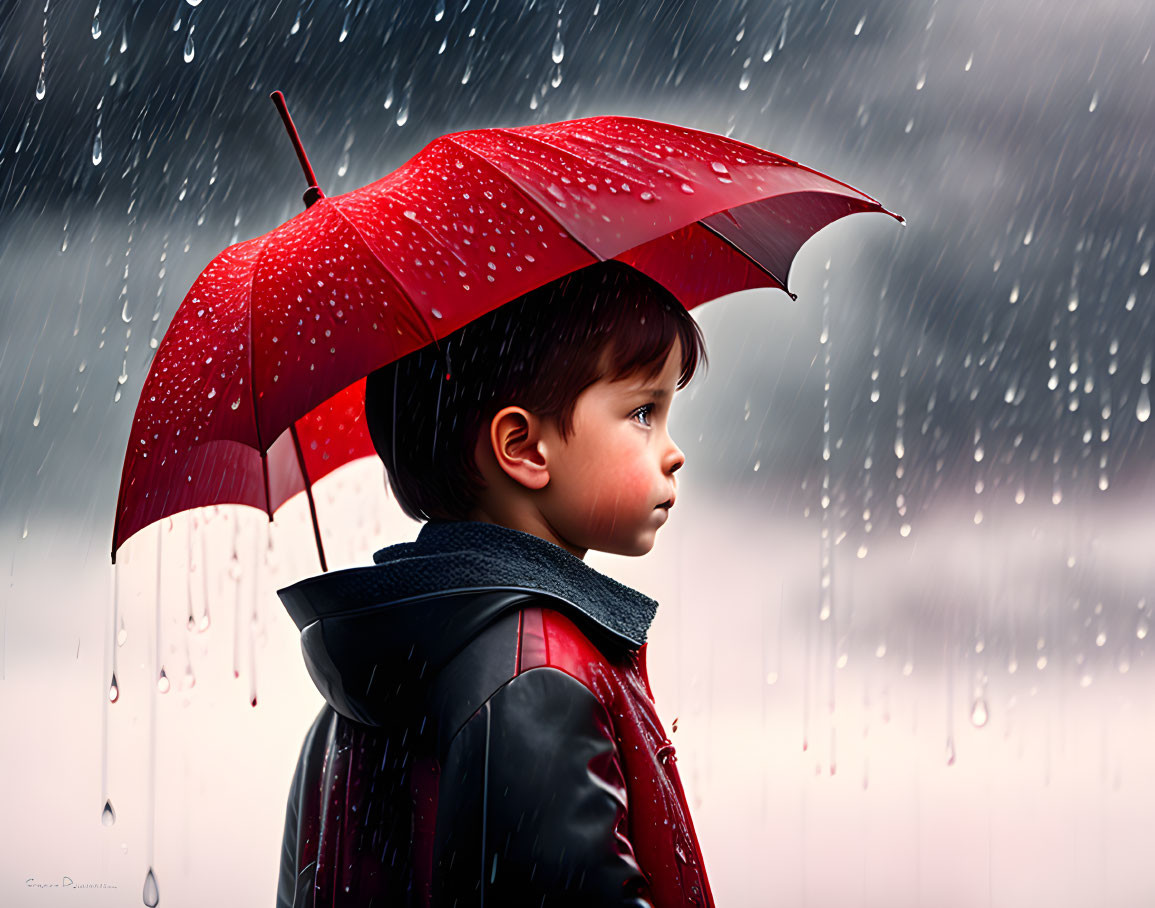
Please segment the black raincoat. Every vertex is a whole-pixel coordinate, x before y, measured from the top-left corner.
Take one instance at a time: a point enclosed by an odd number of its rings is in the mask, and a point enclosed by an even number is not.
[[[713,905],[709,887],[671,745],[656,714],[645,668],[646,635],[658,603],[596,571],[564,549],[534,535],[487,523],[431,521],[413,541],[377,551],[374,566],[320,574],[278,592],[299,630],[307,669],[327,701],[306,735],[289,793],[277,899],[278,908],[325,906],[632,906]]]

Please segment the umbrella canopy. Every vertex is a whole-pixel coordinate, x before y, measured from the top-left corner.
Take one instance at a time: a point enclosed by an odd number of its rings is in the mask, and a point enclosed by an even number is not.
[[[162,339],[144,384],[127,446],[113,533],[112,558],[125,539],[161,518],[195,507],[235,502],[273,513],[297,492],[308,491],[322,567],[325,561],[310,486],[339,466],[374,452],[364,421],[364,377],[530,290],[601,260],[616,259],[640,270],[669,289],[687,307],[750,287],[786,287],[791,262],[804,241],[831,221],[856,212],[888,212],[874,199],[837,180],[765,150],[720,135],[639,118],[603,116],[532,126],[472,130],[442,136],[388,176],[352,192],[328,198],[319,190],[281,99],[279,103],[309,181],[306,210],[265,235],[230,246],[211,261],[191,287]]]

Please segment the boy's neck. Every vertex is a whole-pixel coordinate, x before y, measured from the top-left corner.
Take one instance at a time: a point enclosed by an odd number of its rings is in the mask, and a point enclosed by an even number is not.
[[[576,547],[564,540],[550,525],[547,519],[534,507],[510,507],[498,513],[493,513],[479,505],[470,512],[469,519],[507,527],[536,536],[565,549],[579,559],[584,560],[587,549]]]

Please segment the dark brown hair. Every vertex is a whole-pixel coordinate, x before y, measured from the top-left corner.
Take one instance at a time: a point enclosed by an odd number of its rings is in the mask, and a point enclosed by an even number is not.
[[[390,487],[404,513],[416,520],[468,518],[485,483],[473,457],[478,432],[504,406],[517,405],[556,425],[564,441],[573,428],[573,412],[579,394],[600,379],[620,380],[636,373],[651,379],[660,373],[676,337],[681,341],[681,369],[676,388],[684,388],[700,364],[709,365],[701,329],[677,299],[661,285],[635,269],[613,260],[583,268],[510,301],[440,340],[441,352],[432,343],[372,373],[366,381],[366,420],[375,449],[385,465]]]

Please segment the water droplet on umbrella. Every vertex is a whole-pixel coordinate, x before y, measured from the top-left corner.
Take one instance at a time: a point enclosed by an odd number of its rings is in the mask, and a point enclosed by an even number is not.
[[[114,825],[116,821],[116,815],[109,799],[107,800],[103,808],[101,818],[102,824],[109,827]]]
[[[150,867],[147,874],[143,889],[143,898],[144,904],[150,908],[156,908],[159,902],[159,892],[153,869]]]

